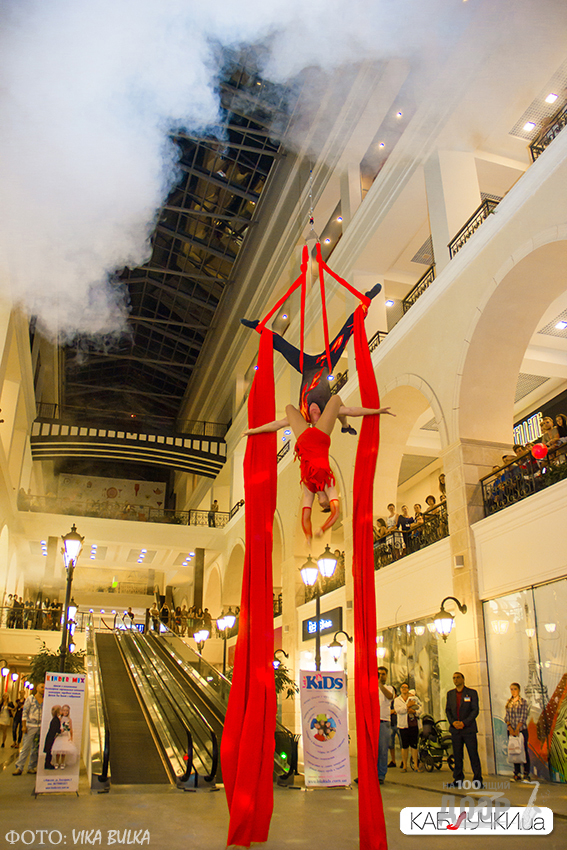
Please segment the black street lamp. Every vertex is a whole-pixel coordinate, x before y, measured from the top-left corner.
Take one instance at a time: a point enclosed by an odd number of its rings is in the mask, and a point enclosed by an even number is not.
[[[62,550],[63,557],[67,573],[67,580],[62,629],[62,637],[60,649],[60,672],[64,673],[67,649],[68,635],[69,609],[71,601],[71,594],[73,575],[77,560],[82,550],[82,544],[84,540],[77,532],[75,524],[73,524],[71,531],[66,535],[62,537],[64,546]]]
[[[338,640],[338,635],[344,635],[346,639],[349,643],[353,643],[353,638],[347,634],[344,630],[338,630],[334,635],[333,640],[329,646],[329,648],[334,659],[336,663],[340,658],[344,647]]]
[[[235,623],[236,619],[235,615],[227,614],[217,620],[217,629],[222,633],[223,641],[223,668],[222,672],[224,677],[226,674],[226,666],[227,644],[228,631],[232,629]]]
[[[321,666],[321,657],[320,624],[321,617],[320,604],[321,588],[320,575],[324,579],[330,578],[333,574],[337,564],[337,560],[331,552],[328,543],[325,550],[318,558],[316,564],[312,559],[309,553],[308,559],[300,570],[303,582],[306,586],[315,587],[316,615],[315,614],[316,621],[315,638],[316,642],[315,655],[315,662],[316,670],[320,672]]]

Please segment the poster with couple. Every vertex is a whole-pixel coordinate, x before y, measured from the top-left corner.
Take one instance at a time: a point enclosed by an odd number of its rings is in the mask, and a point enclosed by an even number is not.
[[[47,673],[46,675],[35,789],[36,793],[65,792],[73,792],[78,790],[86,676],[82,674]]]

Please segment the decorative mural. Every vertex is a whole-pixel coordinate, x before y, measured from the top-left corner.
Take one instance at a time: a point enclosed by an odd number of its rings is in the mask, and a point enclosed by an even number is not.
[[[135,481],[127,479],[113,479],[79,475],[60,475],[58,481],[58,498],[62,501],[92,503],[95,508],[98,503],[103,510],[114,509],[120,511],[133,511],[137,508],[146,508],[150,507],[160,509],[164,508],[166,489],[166,484],[162,482]]]

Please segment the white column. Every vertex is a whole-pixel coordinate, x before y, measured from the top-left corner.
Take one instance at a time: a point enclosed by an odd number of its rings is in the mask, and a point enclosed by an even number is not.
[[[480,205],[481,197],[474,155],[470,152],[454,151],[436,151],[425,164],[425,179],[432,239],[437,274],[449,263],[448,244]]]

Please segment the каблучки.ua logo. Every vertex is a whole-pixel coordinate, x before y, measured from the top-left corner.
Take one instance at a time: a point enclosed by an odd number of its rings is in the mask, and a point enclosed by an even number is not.
[[[429,835],[438,834],[469,835],[473,834],[482,835],[490,834],[511,835],[542,835],[551,833],[553,829],[553,813],[551,809],[538,807],[534,805],[539,782],[535,787],[530,798],[528,806],[512,807],[506,798],[494,800],[485,797],[476,801],[470,797],[465,797],[461,800],[459,809],[455,809],[455,798],[451,796],[443,797],[443,807],[404,808],[400,813],[400,830],[407,835]]]

